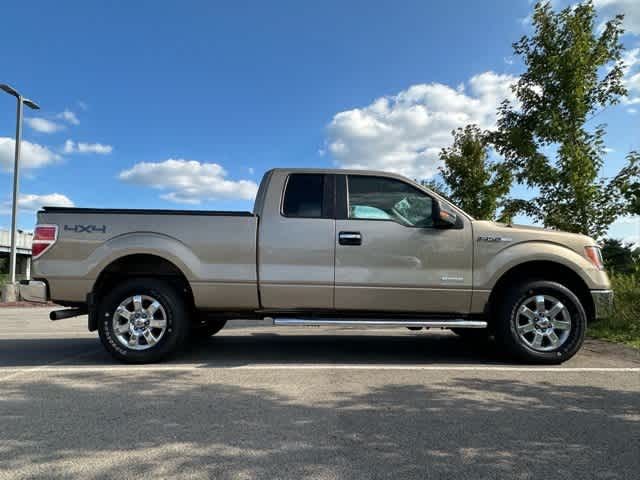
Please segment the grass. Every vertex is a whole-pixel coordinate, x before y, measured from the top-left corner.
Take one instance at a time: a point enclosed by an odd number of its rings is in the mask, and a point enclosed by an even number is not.
[[[588,332],[590,336],[601,339],[623,343],[640,350],[640,275],[632,275],[612,274],[611,279],[614,292],[614,311],[612,316],[594,322],[589,325]]]

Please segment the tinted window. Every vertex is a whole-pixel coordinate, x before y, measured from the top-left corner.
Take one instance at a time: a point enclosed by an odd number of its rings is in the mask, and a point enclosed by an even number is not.
[[[324,188],[324,175],[320,174],[293,174],[289,176],[286,187],[283,208],[283,212],[285,216],[294,217],[322,217],[323,196]]]
[[[348,176],[349,218],[354,219],[385,220],[391,220],[406,226],[419,227],[433,227],[432,208],[432,199],[428,195],[406,183],[390,178],[366,176]]]

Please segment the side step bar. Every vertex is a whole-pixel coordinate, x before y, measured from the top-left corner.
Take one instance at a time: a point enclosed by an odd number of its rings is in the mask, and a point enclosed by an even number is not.
[[[432,320],[412,319],[404,320],[391,319],[387,320],[381,319],[369,319],[365,318],[359,319],[326,319],[304,318],[276,318],[266,317],[273,321],[273,325],[282,326],[348,326],[371,327],[389,326],[406,327],[447,328],[487,328],[487,321],[458,319],[446,320]]]

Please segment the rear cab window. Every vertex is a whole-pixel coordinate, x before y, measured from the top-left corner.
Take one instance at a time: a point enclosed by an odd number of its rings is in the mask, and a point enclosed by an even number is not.
[[[333,193],[330,183],[331,177],[324,174],[313,174],[301,173],[299,174],[290,174],[287,180],[282,205],[282,213],[285,217],[304,218],[332,218],[332,213],[331,209]]]

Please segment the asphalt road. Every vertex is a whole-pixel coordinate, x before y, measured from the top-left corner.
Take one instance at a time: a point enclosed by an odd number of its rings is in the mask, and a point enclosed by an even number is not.
[[[116,363],[103,351],[96,335],[86,331],[84,318],[50,322],[44,309],[0,309],[0,478],[114,478],[363,479],[464,478],[637,479],[640,468],[640,354],[625,348],[590,340],[577,357],[559,367],[536,367],[514,364],[489,347],[471,346],[448,332],[412,332],[402,329],[365,330],[299,327],[279,328],[245,321],[196,346],[172,362],[147,366],[127,366]]]

